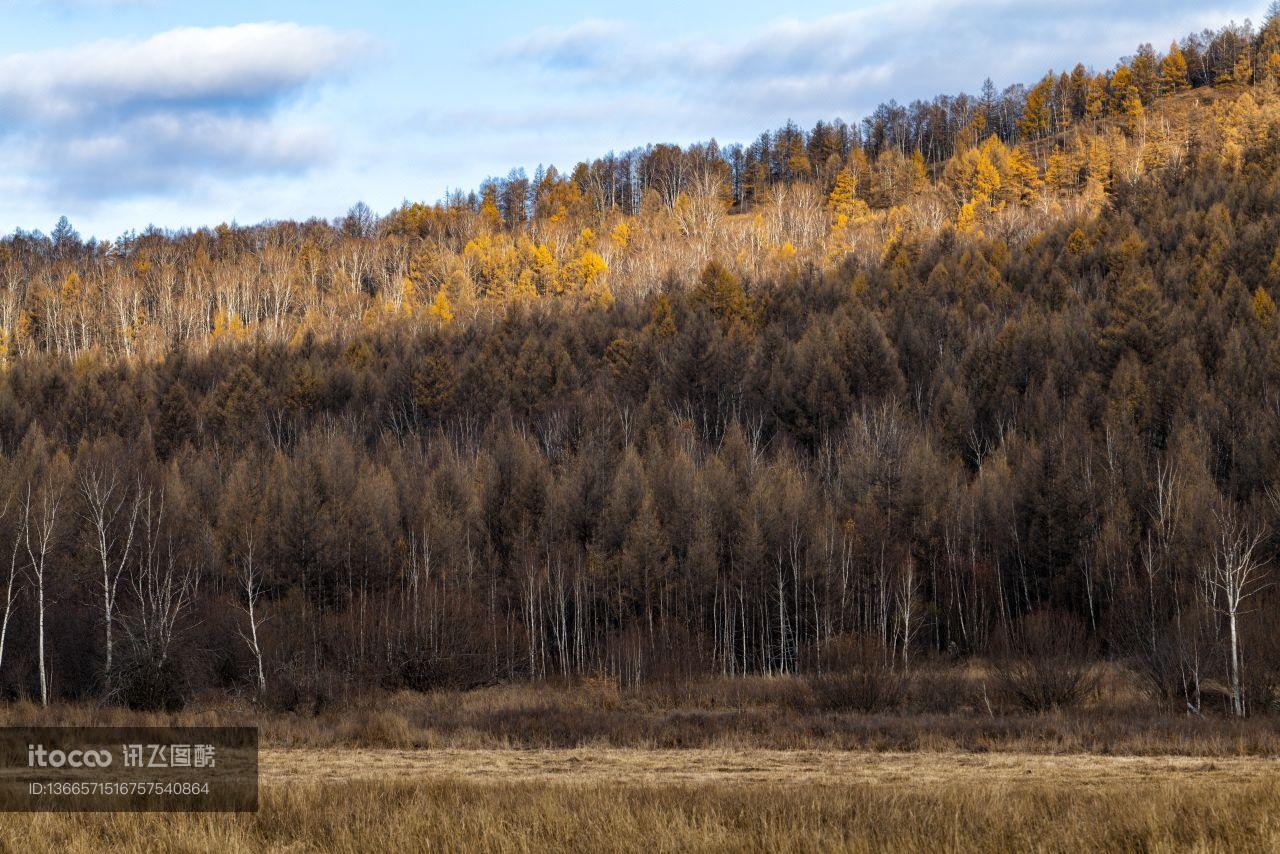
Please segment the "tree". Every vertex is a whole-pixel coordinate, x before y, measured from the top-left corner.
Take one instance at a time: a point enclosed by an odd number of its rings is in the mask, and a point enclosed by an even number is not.
[[[741,280],[718,262],[712,261],[705,266],[699,278],[699,285],[693,295],[694,302],[706,306],[727,328],[739,324],[751,325],[754,316],[750,299],[743,288]]]
[[[33,500],[33,487],[28,483],[22,506],[23,521],[22,526],[24,544],[29,560],[29,570],[35,583],[37,614],[37,654],[38,682],[42,706],[47,706],[49,681],[47,672],[46,639],[46,584],[50,567],[50,556],[62,498],[60,489],[54,484],[46,482],[39,487]]]
[[[833,221],[837,227],[841,227],[848,222],[865,216],[869,211],[867,204],[858,197],[858,179],[851,169],[846,168],[837,173],[835,184],[828,198],[828,205]]]
[[[1215,600],[1215,608],[1227,618],[1229,641],[1228,671],[1233,715],[1242,717],[1247,714],[1242,685],[1243,660],[1239,628],[1242,606],[1265,586],[1265,562],[1259,559],[1257,552],[1264,539],[1264,532],[1242,521],[1233,508],[1215,510],[1214,521],[1216,529],[1208,564],[1204,569],[1207,583],[1222,597]]]
[[[1022,119],[1019,124],[1019,130],[1024,139],[1036,139],[1049,134],[1051,123],[1050,101],[1055,81],[1054,73],[1050,71],[1027,95]]]
[[[244,594],[242,606],[246,615],[248,626],[248,632],[241,631],[241,635],[254,657],[256,668],[256,683],[258,695],[264,695],[266,688],[266,683],[262,652],[259,642],[259,631],[262,621],[257,608],[262,592],[260,576],[254,565],[254,543],[251,536],[245,546],[241,561],[240,584]]]
[[[1188,70],[1185,56],[1175,41],[1170,46],[1169,52],[1161,62],[1160,73],[1161,92],[1166,94],[1180,92],[1189,88]]]
[[[1007,165],[1009,176],[1009,183],[1015,194],[1018,201],[1024,203],[1030,202],[1043,187],[1044,183],[1036,166],[1023,148],[1017,147],[1010,154]]]
[[[199,574],[194,566],[181,558],[175,550],[172,538],[166,536],[166,501],[163,492],[157,496],[151,487],[142,491],[139,519],[140,552],[135,573],[130,580],[134,598],[135,610],[130,620],[122,621],[133,647],[132,672],[128,674],[124,689],[131,706],[145,709],[160,708],[174,710],[181,705],[177,671],[172,665],[170,655],[178,633],[179,621],[192,605],[199,586]]]
[[[1089,85],[1086,98],[1085,117],[1091,120],[1097,120],[1106,115],[1109,95],[1108,90],[1109,83],[1105,75],[1098,75],[1091,80]]]
[[[1276,314],[1276,306],[1267,291],[1259,284],[1254,293],[1251,304],[1253,313],[1259,324],[1264,328],[1269,328],[1272,324]]]
[[[66,216],[61,216],[58,221],[51,235],[54,249],[57,257],[62,258],[68,257],[81,246],[79,233],[75,230]]]
[[[113,631],[119,582],[130,559],[141,498],[136,492],[132,501],[128,501],[128,490],[118,486],[116,471],[105,473],[95,466],[81,475],[79,486],[86,510],[84,514],[91,527],[94,547],[101,568],[100,591],[103,609],[105,662],[104,672],[109,683],[113,670]]]
[[[1159,65],[1157,61],[1156,54],[1151,44],[1145,43],[1139,47],[1131,63],[1133,84],[1143,104],[1151,103],[1159,92]]]
[[[18,558],[23,543],[22,528],[16,527],[13,534],[10,552],[10,564],[7,576],[4,601],[4,610],[3,617],[0,621],[0,664],[2,664],[14,603],[20,590],[17,586],[18,577]],[[4,507],[0,514],[0,520],[8,516],[12,495],[6,499]],[[22,524],[19,520],[18,526]]]
[[[452,322],[454,318],[454,314],[445,288],[442,286],[438,290],[432,304],[430,311],[432,315],[441,323],[446,325]]]

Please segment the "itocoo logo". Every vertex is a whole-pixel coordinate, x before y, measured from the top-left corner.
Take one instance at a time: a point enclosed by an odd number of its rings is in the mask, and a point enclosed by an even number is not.
[[[28,744],[28,767],[79,768],[105,768],[112,764],[113,758],[110,750],[46,750],[42,744],[33,745]]]

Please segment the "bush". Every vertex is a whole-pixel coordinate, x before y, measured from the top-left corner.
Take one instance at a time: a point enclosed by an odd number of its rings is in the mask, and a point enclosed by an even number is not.
[[[115,672],[113,691],[128,708],[137,711],[160,711],[172,713],[182,710],[186,703],[185,678],[174,658],[170,657],[158,662],[144,655],[126,656]]]
[[[1029,614],[1019,622],[994,660],[998,683],[1007,696],[1026,710],[1038,712],[1075,707],[1094,692],[1098,686],[1099,674],[1094,662],[1096,650],[1084,626],[1072,616],[1064,613],[1046,611]]]
[[[870,712],[882,711],[898,705],[905,695],[908,685],[906,676],[893,668],[880,644],[872,639],[848,637],[829,642],[819,656],[820,672],[807,680],[817,707],[825,711],[847,711]]]

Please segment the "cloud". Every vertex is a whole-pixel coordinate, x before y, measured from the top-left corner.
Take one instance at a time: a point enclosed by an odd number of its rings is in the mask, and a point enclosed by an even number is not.
[[[0,58],[0,142],[30,153],[25,166],[33,183],[55,196],[96,200],[162,191],[208,178],[303,170],[326,153],[324,129],[284,121],[291,105],[351,65],[371,47],[365,36],[289,23],[256,23],[225,27],[176,29],[139,41],[100,41],[69,49],[13,54]]]
[[[561,30],[538,30],[499,48],[498,59],[565,84],[598,90],[603,110],[621,93],[660,89],[681,101],[687,113],[740,128],[761,127],[792,117],[843,116],[854,119],[892,97],[904,101],[976,88],[987,75],[1001,84],[1035,81],[1051,67],[1061,69],[1083,59],[1107,66],[1134,50],[1140,41],[1165,39],[1207,26],[1219,26],[1253,5],[1227,0],[1227,8],[1207,9],[1202,0],[1130,0],[1047,0],[1036,4],[1007,0],[883,0],[852,11],[806,20],[786,17],[733,39],[698,39],[685,36],[665,37],[622,22],[592,20]]]
[[[635,35],[633,28],[619,21],[591,19],[563,28],[539,28],[525,36],[511,40],[503,46],[499,55],[512,60],[525,60],[557,70],[584,70],[601,67],[609,61],[609,52],[620,40],[629,39]]]

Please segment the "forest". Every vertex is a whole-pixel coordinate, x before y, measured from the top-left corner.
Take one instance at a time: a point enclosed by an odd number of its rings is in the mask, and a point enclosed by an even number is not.
[[[1157,705],[1236,717],[1280,712],[1280,596],[1274,588],[1280,531],[1280,15],[1192,35],[1160,52],[1147,45],[1102,73],[1078,66],[1027,85],[880,108],[860,123],[787,124],[747,145],[656,145],[526,177],[522,170],[435,203],[408,203],[382,216],[359,204],[341,219],[128,234],[113,242],[83,241],[65,218],[49,235],[21,230],[0,241],[0,694],[39,701],[100,699],[141,709],[175,709],[209,691],[249,696],[287,707],[375,688],[423,690],[590,676],[627,686],[700,676],[910,672],[924,662],[1003,661],[1005,669],[1109,661],[1132,670]]]

